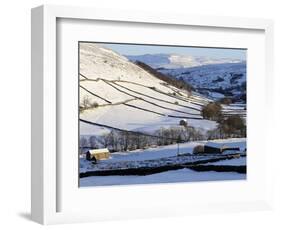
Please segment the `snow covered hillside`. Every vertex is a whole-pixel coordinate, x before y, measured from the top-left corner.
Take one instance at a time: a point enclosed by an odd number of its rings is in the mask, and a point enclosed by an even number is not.
[[[215,59],[204,57],[197,57],[182,55],[153,54],[155,55],[147,54],[149,55],[132,56],[128,56],[129,59],[133,61],[140,61],[154,68],[163,73],[178,79],[180,79],[190,84],[200,93],[213,99],[217,99],[225,97],[232,97],[237,101],[246,102],[246,62],[240,60],[224,58],[222,59]]]
[[[201,108],[211,100],[196,94],[190,96],[184,91],[178,89],[157,78],[140,67],[131,62],[125,57],[116,53],[113,51],[92,43],[80,43],[80,120],[80,135],[93,135],[102,134],[109,131],[107,127],[93,125],[92,123],[105,125],[126,130],[136,130],[150,133],[162,127],[178,126],[181,119],[186,119],[189,125],[197,128],[204,132],[216,127],[216,122],[208,120],[204,120],[201,115]],[[88,123],[83,121],[89,121]]]
[[[182,79],[187,82],[191,84],[197,91],[210,97],[215,99],[225,97],[231,97],[244,102],[246,101],[245,94],[246,96],[246,65],[245,61],[240,63],[231,63],[221,64],[207,65],[189,68],[169,69],[160,69],[159,71],[174,77],[178,79]]]

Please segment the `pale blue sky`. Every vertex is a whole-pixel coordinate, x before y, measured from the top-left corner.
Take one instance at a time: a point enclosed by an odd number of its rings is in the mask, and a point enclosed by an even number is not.
[[[100,43],[101,45],[109,48],[123,55],[132,55],[155,54],[184,54],[194,56],[200,56],[214,58],[230,58],[235,59],[246,60],[246,49],[241,49],[219,48],[214,48],[192,47],[186,47],[170,46],[148,45],[138,45],[122,44],[104,43]]]

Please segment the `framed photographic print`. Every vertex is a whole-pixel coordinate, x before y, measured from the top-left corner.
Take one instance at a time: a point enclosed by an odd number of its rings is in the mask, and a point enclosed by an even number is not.
[[[271,87],[273,83],[272,60],[273,53],[272,24],[271,20],[161,14],[145,12],[129,12],[56,6],[42,6],[32,10],[32,220],[45,224],[113,219],[156,217],[220,211],[239,211],[271,208],[271,181],[270,154],[268,150],[269,120],[272,103]]]

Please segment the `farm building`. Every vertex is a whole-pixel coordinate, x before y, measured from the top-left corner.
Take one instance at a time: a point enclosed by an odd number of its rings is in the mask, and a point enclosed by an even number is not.
[[[204,145],[198,145],[194,147],[193,150],[193,154],[203,154],[204,152]]]
[[[212,142],[209,142],[205,144],[204,148],[204,152],[207,153],[225,153],[223,152],[228,151],[228,153],[238,151],[240,151],[240,148],[238,147],[231,147],[225,144]]]
[[[86,159],[90,161],[95,161],[104,159],[108,159],[110,155],[110,153],[108,149],[106,148],[102,149],[96,149],[88,150],[86,153]]]
[[[204,145],[199,145],[194,147],[193,152],[193,154],[211,154],[226,153],[231,154],[229,153],[234,153],[241,150],[240,149],[239,147],[231,147],[225,144],[212,142],[209,142]]]

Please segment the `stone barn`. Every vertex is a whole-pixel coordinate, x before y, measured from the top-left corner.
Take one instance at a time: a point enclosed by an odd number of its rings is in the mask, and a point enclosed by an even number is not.
[[[203,154],[204,152],[204,145],[198,145],[194,147],[193,150],[193,154]]]
[[[193,154],[221,154],[223,153],[228,154],[235,153],[241,150],[240,149],[239,147],[232,147],[226,145],[226,144],[211,142],[209,142],[203,145],[199,145],[195,146],[193,150]]]
[[[106,148],[102,149],[96,149],[88,150],[86,153],[86,159],[90,161],[95,161],[99,160],[108,159],[110,155],[110,153],[108,149]]]
[[[193,154],[215,154],[222,153],[222,146],[218,145],[215,143],[207,143],[203,145],[198,145],[193,148]]]
[[[215,154],[218,153],[222,153],[222,147],[218,146],[209,145],[205,145],[204,148],[204,153],[211,153]]]

